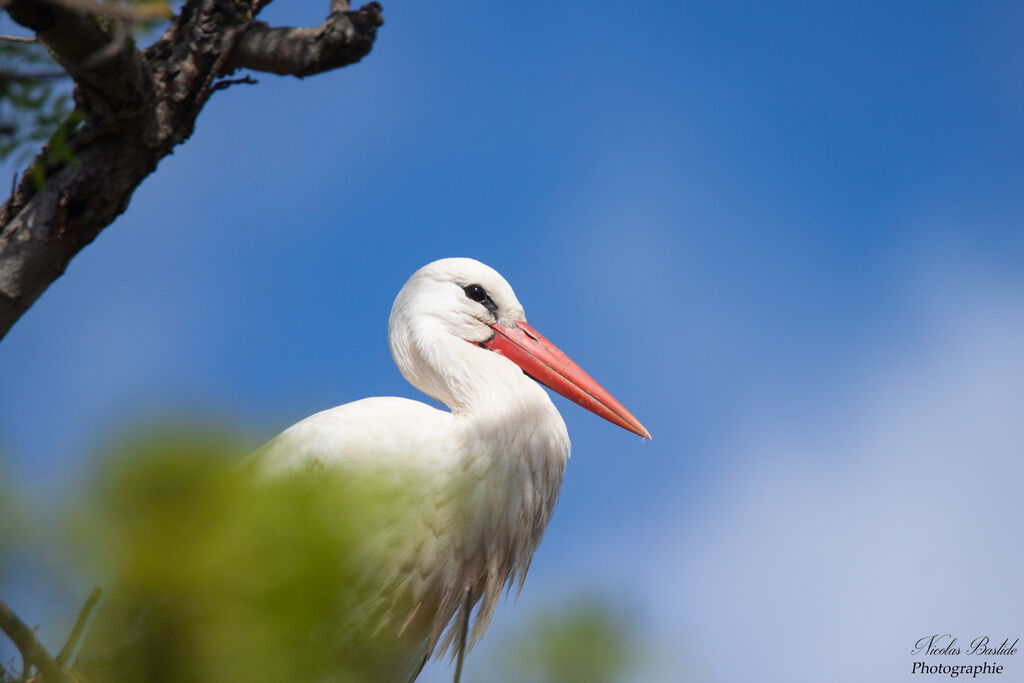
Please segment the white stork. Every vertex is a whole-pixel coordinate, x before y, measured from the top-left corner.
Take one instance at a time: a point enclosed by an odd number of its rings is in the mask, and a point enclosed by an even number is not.
[[[432,652],[447,652],[477,602],[480,608],[468,642],[469,647],[485,632],[503,587],[523,580],[555,506],[571,445],[563,419],[538,381],[606,419],[645,438],[651,437],[642,424],[571,360],[526,323],[525,312],[508,283],[494,269],[469,258],[447,258],[418,269],[399,292],[389,318],[389,341],[394,360],[408,382],[448,407],[450,412],[396,396],[368,398],[314,414],[284,431],[256,453],[256,461],[269,472],[289,472],[315,465],[386,473],[397,486],[405,486],[421,519],[400,531],[404,538],[390,539],[388,561],[379,580],[381,589],[402,591],[402,600],[392,599],[382,628],[393,628],[409,646],[387,675],[399,681],[413,678]]]

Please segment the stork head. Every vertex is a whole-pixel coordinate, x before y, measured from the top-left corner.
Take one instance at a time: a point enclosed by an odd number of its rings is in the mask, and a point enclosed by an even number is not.
[[[430,263],[416,272],[403,287],[394,302],[389,323],[389,339],[393,357],[406,379],[419,389],[456,409],[477,393],[478,385],[490,384],[510,375],[520,378],[523,373],[609,421],[646,438],[651,436],[637,419],[568,357],[526,323],[525,313],[512,288],[502,276],[487,265],[469,258],[447,258]]]

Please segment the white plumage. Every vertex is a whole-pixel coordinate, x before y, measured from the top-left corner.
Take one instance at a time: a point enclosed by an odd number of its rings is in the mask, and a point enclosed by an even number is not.
[[[376,578],[382,600],[395,607],[387,611],[380,627],[400,631],[410,650],[395,667],[396,677],[413,675],[426,657],[437,649],[439,656],[452,645],[464,616],[467,591],[480,606],[468,643],[476,642],[486,629],[503,587],[516,581],[520,587],[556,504],[570,447],[566,426],[547,393],[526,372],[599,414],[649,439],[646,429],[584,373],[525,323],[525,314],[511,287],[496,271],[472,259],[454,258],[433,262],[416,272],[398,294],[390,315],[389,338],[393,358],[407,381],[450,408],[449,412],[403,398],[369,398],[317,413],[284,431],[256,454],[261,467],[272,473],[295,471],[316,464],[382,476],[412,504],[416,520],[379,532],[387,538],[366,539],[385,559]]]

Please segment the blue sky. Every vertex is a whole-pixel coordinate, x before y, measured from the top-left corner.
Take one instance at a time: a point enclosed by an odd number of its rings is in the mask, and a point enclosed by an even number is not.
[[[260,442],[313,411],[369,395],[417,396],[394,368],[386,344],[386,319],[394,295],[414,269],[441,256],[473,256],[499,269],[513,285],[534,326],[564,349],[644,421],[655,439],[646,444],[556,397],[575,444],[561,501],[518,604],[502,605],[467,674],[537,606],[586,590],[627,602],[654,651],[638,679],[677,680],[681,665],[697,681],[899,680],[910,671],[912,641],[932,630],[1024,636],[1024,599],[1011,583],[1024,568],[1014,533],[1022,519],[1015,484],[1023,474],[1019,407],[1024,396],[1024,57],[1019,46],[1024,6],[1012,3],[552,3],[390,2],[374,51],[361,65],[301,81],[268,76],[213,96],[192,136],[139,188],[128,211],[87,248],[0,344],[0,438],[5,472],[24,489],[54,495],[74,485],[99,440],[125,424],[166,414],[224,419]],[[265,12],[267,21],[302,25],[321,21],[319,5],[278,1]],[[442,663],[427,670],[427,681],[449,679]]]

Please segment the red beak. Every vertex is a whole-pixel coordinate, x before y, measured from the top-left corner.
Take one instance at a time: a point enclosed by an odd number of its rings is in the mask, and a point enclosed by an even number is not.
[[[491,339],[481,344],[487,348],[503,355],[518,365],[526,373],[537,381],[610,422],[648,439],[651,435],[634,416],[576,364],[555,346],[525,322],[521,321],[510,327],[499,323],[490,324],[495,333]]]

